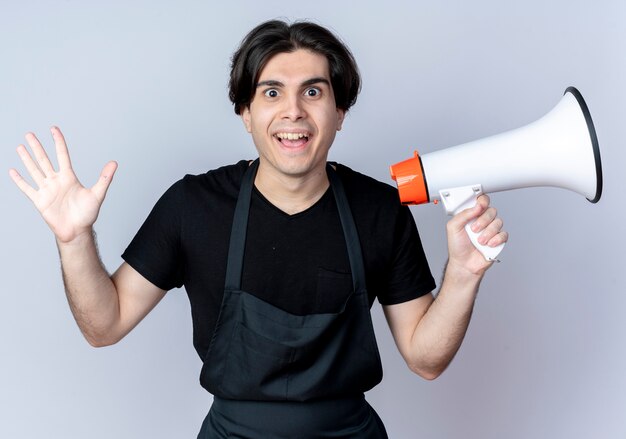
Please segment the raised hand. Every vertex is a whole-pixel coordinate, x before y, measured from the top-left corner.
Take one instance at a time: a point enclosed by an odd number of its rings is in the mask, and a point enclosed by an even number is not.
[[[24,145],[18,145],[17,152],[36,185],[38,189],[33,188],[15,169],[10,169],[9,174],[21,191],[31,200],[55,235],[58,241],[65,243],[70,242],[83,233],[91,233],[91,228],[97,218],[100,208],[117,167],[117,162],[111,161],[105,165],[97,182],[90,188],[84,187],[78,180],[72,168],[67,146],[62,133],[57,127],[52,127],[51,130],[55,145],[59,170],[55,171],[42,145],[33,133],[26,134],[26,139],[35,159],[29,153]]]

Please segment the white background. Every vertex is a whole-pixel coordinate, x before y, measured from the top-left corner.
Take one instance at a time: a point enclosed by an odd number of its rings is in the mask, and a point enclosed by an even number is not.
[[[363,90],[331,152],[332,159],[391,184],[387,166],[409,157],[415,148],[425,153],[522,126],[543,116],[558,102],[567,86],[577,86],[587,101],[599,136],[606,185],[602,200],[595,206],[573,192],[550,188],[516,190],[492,195],[511,237],[499,263],[484,280],[466,340],[452,365],[438,380],[427,382],[409,372],[395,349],[378,303],[373,310],[386,377],[367,397],[386,423],[391,438],[626,438],[626,325],[622,317],[626,307],[624,173],[626,10],[623,1],[390,1],[373,3],[326,1],[291,3],[269,0],[263,2],[139,1],[0,1],[0,6],[0,160],[6,176],[0,179],[1,219],[0,356],[0,438],[190,438],[196,435],[212,399],[197,383],[201,364],[192,346],[189,304],[184,290],[172,291],[129,336],[113,348],[93,349],[82,339],[66,304],[53,236],[30,203],[12,183],[6,172],[12,166],[25,172],[14,150],[28,130],[37,133],[54,155],[48,128],[57,123],[66,134],[76,171],[85,185],[93,184],[106,160],[117,160],[120,166],[96,225],[102,259],[111,272],[122,262],[119,256],[163,191],[186,173],[199,173],[244,158],[255,158],[255,149],[227,100],[229,58],[246,32],[262,21],[275,17],[312,19],[333,29],[352,49],[363,75]],[[434,275],[439,279],[445,260],[445,215],[440,205],[412,207]]]

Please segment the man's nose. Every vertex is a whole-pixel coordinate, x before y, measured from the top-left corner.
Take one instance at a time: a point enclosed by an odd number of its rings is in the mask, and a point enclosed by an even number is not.
[[[302,101],[300,96],[296,95],[292,95],[284,101],[285,105],[283,109],[283,118],[295,121],[306,117],[306,112]]]

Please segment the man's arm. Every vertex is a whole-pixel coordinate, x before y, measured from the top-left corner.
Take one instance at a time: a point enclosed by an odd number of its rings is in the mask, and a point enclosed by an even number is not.
[[[117,342],[133,328],[162,298],[165,292],[153,285],[126,264],[122,264],[113,276],[109,276],[100,260],[92,227],[95,222],[117,167],[116,162],[110,162],[105,165],[96,184],[90,188],[85,188],[78,180],[73,170],[64,137],[57,127],[51,129],[55,145],[59,171],[55,171],[43,147],[34,134],[28,132],[26,139],[32,151],[32,157],[23,144],[18,146],[17,152],[37,187],[33,187],[23,179],[15,169],[10,169],[9,174],[17,186],[33,203],[55,235],[60,255],[68,300],[73,314],[84,336],[93,346],[103,346]]]
[[[84,337],[93,347],[101,347],[115,344],[126,335],[149,313],[164,296],[166,292],[152,284],[124,261],[112,276],[108,274],[98,254],[94,233],[78,237],[70,243],[57,242],[60,256],[67,299],[74,317]]]
[[[495,209],[489,207],[489,197],[481,196],[476,207],[460,213],[449,221],[447,227],[449,258],[440,290],[435,299],[431,294],[400,304],[384,306],[383,309],[397,346],[410,369],[426,379],[433,379],[439,376],[451,362],[462,342],[468,327],[480,282],[486,271],[491,265],[472,245],[464,230],[464,225],[476,217],[473,230],[481,233],[480,242],[494,247],[508,239],[507,233],[502,231],[502,222],[497,216]]]

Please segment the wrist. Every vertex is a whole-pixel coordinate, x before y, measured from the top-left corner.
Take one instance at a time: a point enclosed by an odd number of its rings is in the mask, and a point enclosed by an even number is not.
[[[95,232],[92,226],[85,229],[77,233],[70,239],[62,239],[58,237],[60,236],[55,236],[56,242],[58,247],[72,248],[81,247],[95,241]]]
[[[478,286],[480,283],[484,275],[484,270],[477,272],[470,270],[464,265],[459,263],[452,259],[447,262],[444,274],[444,282],[458,285],[471,286]]]

